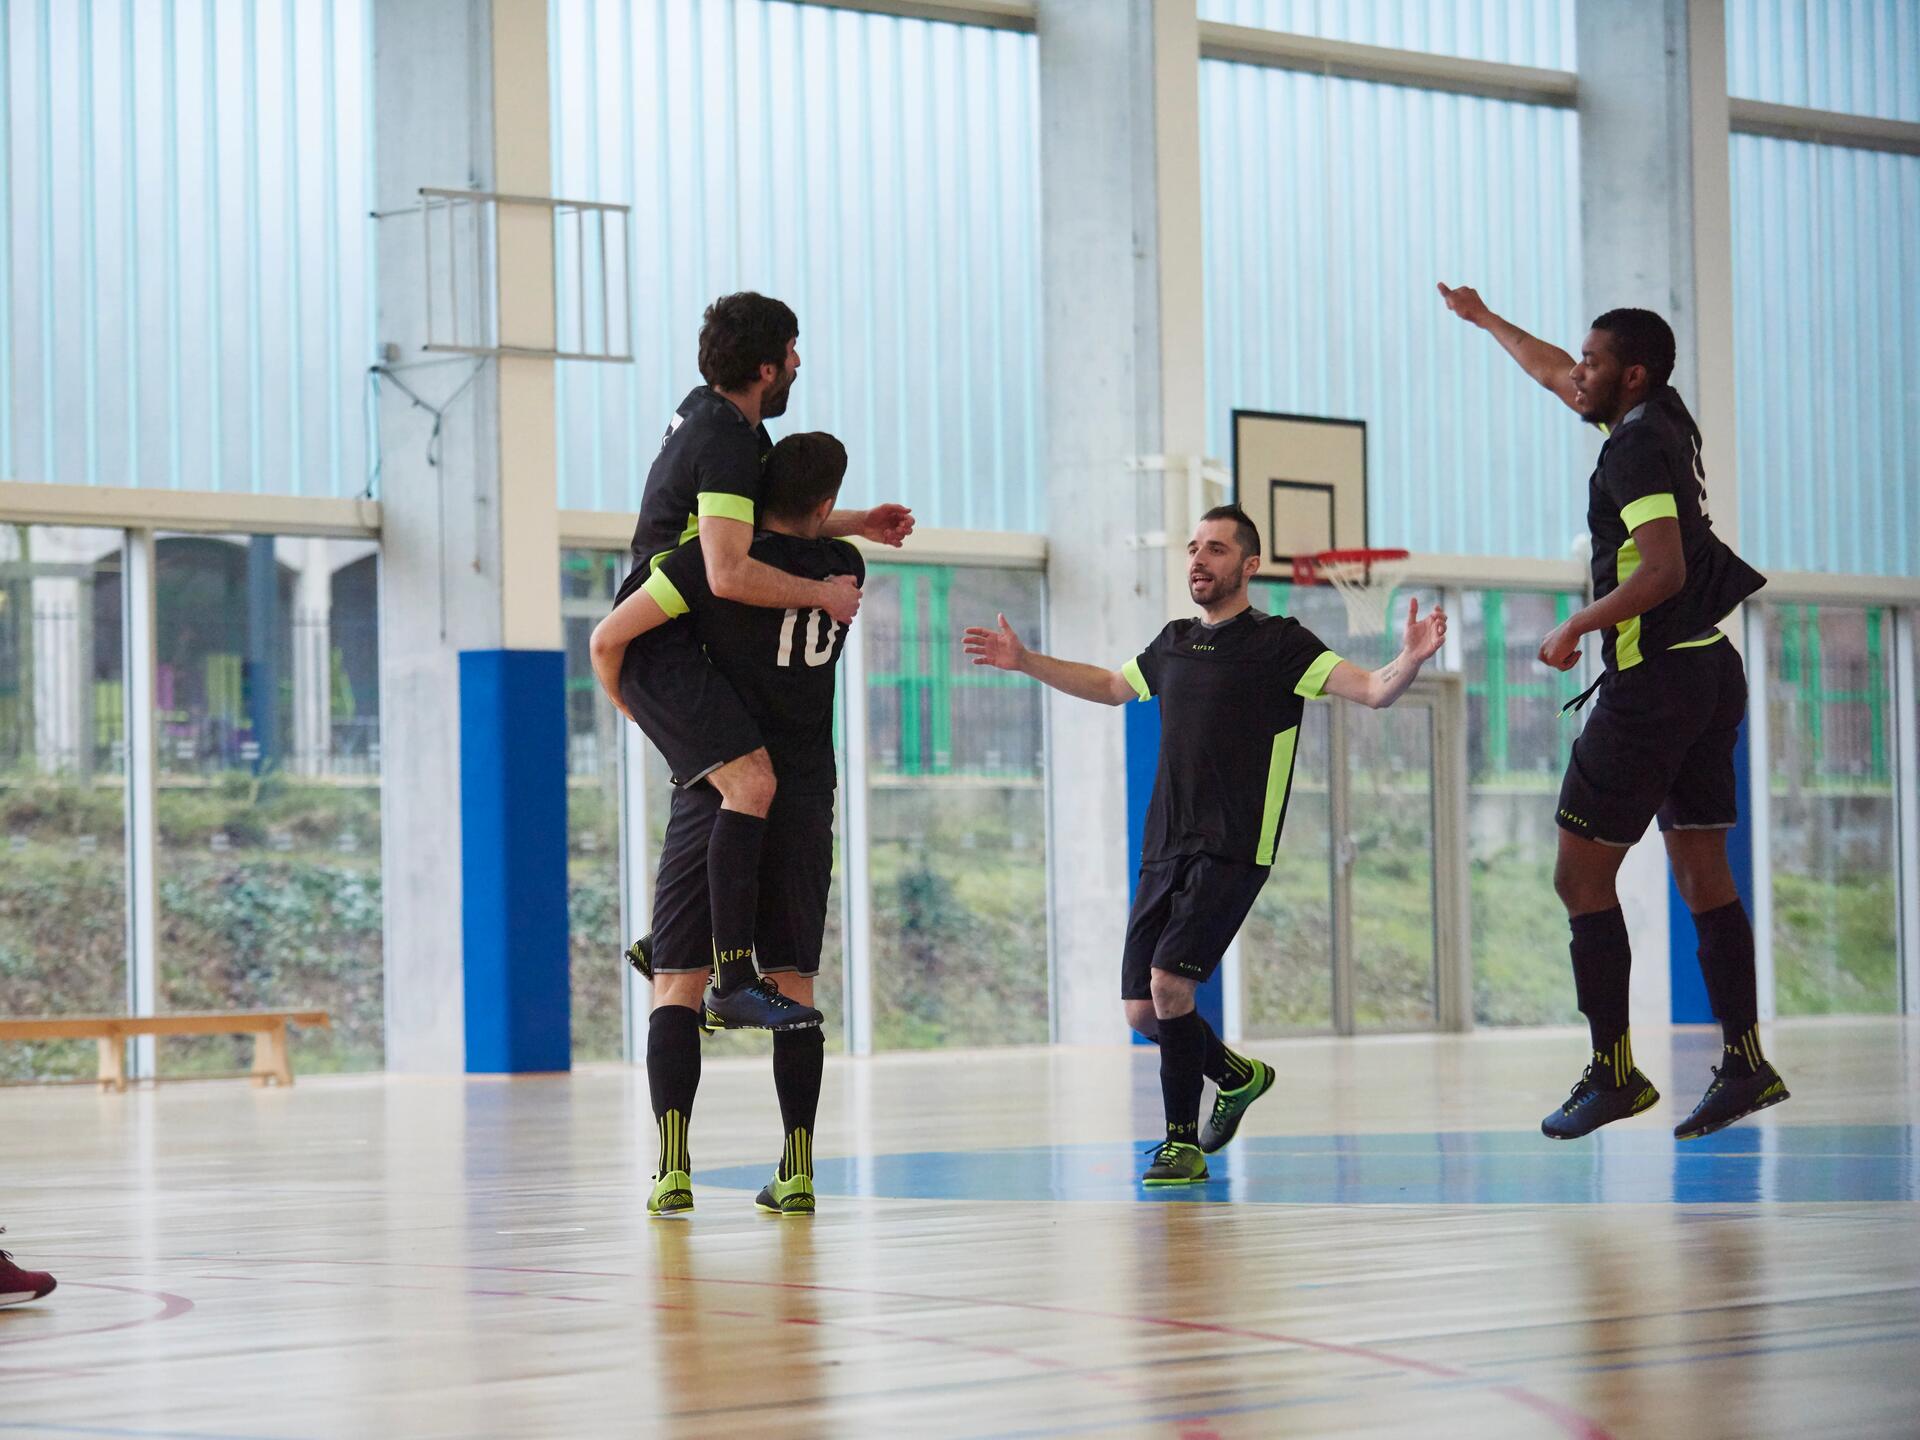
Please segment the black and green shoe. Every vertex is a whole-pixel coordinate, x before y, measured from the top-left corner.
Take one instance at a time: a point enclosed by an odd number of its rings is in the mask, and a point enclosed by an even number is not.
[[[1252,1077],[1238,1088],[1218,1090],[1211,1113],[1203,1125],[1199,1137],[1199,1149],[1209,1155],[1219,1150],[1233,1139],[1247,1109],[1272,1088],[1277,1074],[1270,1065],[1249,1057],[1248,1062],[1255,1068]]]
[[[1152,1187],[1199,1184],[1209,1180],[1207,1163],[1198,1146],[1193,1143],[1169,1140],[1163,1143],[1153,1151],[1153,1159],[1142,1177],[1142,1184]]]
[[[652,936],[648,934],[636,939],[625,953],[625,958],[646,982],[651,984],[654,979],[651,960]]]
[[[1657,1102],[1660,1096],[1649,1079],[1636,1068],[1629,1071],[1624,1083],[1616,1088],[1605,1084],[1598,1066],[1589,1063],[1564,1104],[1543,1119],[1540,1129],[1547,1137],[1557,1139],[1581,1138],[1604,1125],[1641,1112]]]
[[[1749,1115],[1789,1099],[1791,1094],[1770,1062],[1762,1060],[1757,1068],[1742,1074],[1729,1074],[1730,1067],[1714,1067],[1712,1081],[1695,1109],[1674,1131],[1675,1138],[1682,1140],[1698,1139],[1724,1128]]]
[[[648,1214],[661,1217],[690,1213],[695,1206],[690,1186],[690,1174],[685,1171],[672,1171],[657,1177],[647,1205]]]
[[[788,1217],[814,1215],[816,1208],[816,1201],[810,1176],[798,1175],[783,1180],[776,1175],[759,1193],[755,1205],[762,1211]]]

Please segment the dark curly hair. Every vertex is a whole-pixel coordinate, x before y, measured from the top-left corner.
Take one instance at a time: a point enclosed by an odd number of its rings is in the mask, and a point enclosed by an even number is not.
[[[761,365],[784,366],[788,343],[798,337],[796,314],[783,302],[750,291],[721,296],[706,309],[699,338],[698,361],[700,372],[708,384],[722,391],[742,391],[758,378]]]

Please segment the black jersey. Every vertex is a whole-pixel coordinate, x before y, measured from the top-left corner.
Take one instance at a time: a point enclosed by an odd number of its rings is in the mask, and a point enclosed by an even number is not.
[[[1588,520],[1592,541],[1592,580],[1596,600],[1612,592],[1638,569],[1641,557],[1631,532],[1654,518],[1674,517],[1679,523],[1687,576],[1680,592],[1640,615],[1620,623],[1603,636],[1603,660],[1609,669],[1630,669],[1646,655],[1710,635],[1716,624],[1766,581],[1715,534],[1708,515],[1700,432],[1675,389],[1662,386],[1627,414],[1606,440],[1591,480]]]
[[[744,604],[716,597],[708,585],[701,546],[687,543],[663,557],[642,586],[670,616],[688,615],[716,670],[729,681],[762,733],[782,795],[832,792],[837,784],[833,727],[836,667],[848,630],[819,609],[781,609]],[[769,533],[757,534],[749,551],[753,558],[788,573],[812,580],[847,574],[864,583],[865,560],[851,542]]]
[[[1217,628],[1192,619],[1174,621],[1123,671],[1143,701],[1158,696],[1162,706],[1162,731],[1156,778],[1146,821],[1143,864],[1198,852],[1271,866],[1288,799],[1299,727],[1306,701],[1319,695],[1339,658],[1298,621],[1249,609]]]
[[[708,386],[693,389],[678,408],[664,436],[660,450],[648,472],[631,549],[633,565],[616,598],[623,599],[642,582],[662,556],[697,535],[699,517],[710,514],[754,524],[763,487],[762,466],[773,444],[763,425],[751,425],[732,403]]]

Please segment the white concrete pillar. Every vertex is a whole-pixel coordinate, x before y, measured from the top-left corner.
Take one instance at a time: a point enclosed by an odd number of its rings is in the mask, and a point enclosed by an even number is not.
[[[1049,652],[1117,667],[1150,641],[1185,595],[1170,586],[1167,538],[1185,539],[1189,466],[1202,453],[1205,435],[1198,120],[1198,27],[1193,0],[1040,0],[1037,25],[1040,50],[1044,321],[1049,557]],[[1115,996],[1129,892],[1125,728],[1120,713],[1048,692],[1054,1032],[1065,1043],[1117,1041],[1127,1033]]]
[[[1615,306],[1641,306],[1661,312],[1674,329],[1678,351],[1674,382],[1701,427],[1712,522],[1729,544],[1738,544],[1739,497],[1735,439],[1728,100],[1726,92],[1724,0],[1608,0],[1575,7],[1579,84],[1583,293],[1588,320]],[[1634,951],[1633,1018],[1638,1024],[1667,1022],[1671,1009],[1672,965],[1694,965],[1692,955],[1671,955],[1668,871],[1658,831],[1651,828],[1621,869],[1619,888]],[[1737,617],[1723,627],[1738,645],[1743,637]]]
[[[30,581],[30,617],[33,661],[32,686],[33,741],[38,770],[46,775],[67,775],[82,769],[82,745],[91,739],[84,732],[86,690],[91,684],[91,674],[84,661],[86,627],[91,624],[90,592],[76,576],[42,576]]]
[[[434,416],[385,383],[379,413],[384,528],[380,587],[387,1061],[394,1071],[457,1072],[466,1066],[459,657],[462,652],[560,648],[558,521],[554,477],[552,361],[512,356],[403,369],[398,378],[443,415],[436,464],[429,461]],[[549,193],[547,11],[544,0],[375,0],[373,67],[379,212],[414,206],[420,187],[465,188],[540,196]],[[499,337],[503,344],[552,345],[551,215],[543,210],[503,208],[495,236]],[[378,340],[404,365],[425,357],[427,284],[420,223],[404,216],[380,223]]]
[[[332,541],[308,537],[279,541],[282,558],[296,570],[293,622],[293,728],[291,762],[295,773],[314,776],[325,774],[331,746],[332,666],[331,621]]]

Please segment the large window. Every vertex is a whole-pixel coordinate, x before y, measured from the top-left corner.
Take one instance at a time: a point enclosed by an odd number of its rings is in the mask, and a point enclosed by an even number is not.
[[[163,535],[156,541],[156,701],[160,1012],[318,1007],[331,1013],[332,1029],[294,1032],[295,1068],[308,1071],[379,1069],[384,1056],[382,940],[377,556],[372,542],[240,535]],[[161,1039],[160,1073],[244,1070],[251,1042],[223,1037]]]
[[[1823,605],[1779,605],[1766,607],[1770,854],[1759,859],[1771,873],[1776,1010],[1781,1015],[1895,1012],[1900,1007],[1896,899],[1897,848],[1892,780],[1893,726],[1892,703],[1893,627],[1887,611]]]
[[[622,552],[567,550],[560,561],[565,658],[568,812],[568,903],[571,968],[572,1053],[575,1061],[616,1061],[625,1057],[624,1000],[621,951],[632,937],[621,936],[620,789],[620,727],[627,723],[604,696],[593,674],[588,649],[590,633],[608,611],[629,558]]]
[[[959,645],[960,629],[1002,613],[1031,643],[1042,645],[1042,582],[1038,573],[975,568],[874,566],[855,635],[864,630],[869,730],[874,1045],[877,1049],[1045,1042],[1049,1033],[1043,720],[1040,688],[1025,678],[969,665]]]
[[[704,308],[720,293],[751,288],[783,298],[797,310],[803,368],[781,430],[832,430],[849,448],[848,504],[896,499],[913,505],[925,525],[1027,531],[1044,528],[1044,488],[1041,481],[1038,43],[1030,34],[765,0],[554,0],[551,63],[556,191],[570,197],[633,204],[634,365],[558,367],[559,488],[564,506],[631,509],[674,407],[698,383],[696,338]]]
[[[368,479],[365,396],[372,318],[368,65],[371,4],[293,0],[171,0],[166,4],[60,0],[0,7],[0,475],[0,479],[332,496],[360,494]]]
[[[1569,593],[1471,591],[1464,595],[1463,613],[1452,620],[1463,646],[1468,702],[1469,816],[1474,1013],[1477,1023],[1499,1025],[1570,1023],[1578,1018],[1567,954],[1566,913],[1552,886],[1558,833],[1555,815],[1558,789],[1579,721],[1561,713],[1561,705],[1583,688],[1579,670],[1565,675],[1548,670],[1536,659],[1539,640],[1581,606],[1580,596]]]
[[[125,774],[122,625],[121,536],[116,531],[0,525],[0,1015],[22,1017],[123,1013],[127,1007],[124,836]],[[95,1074],[96,1056],[92,1040],[0,1046],[0,1079],[85,1077]]]
[[[1727,82],[1730,94],[1773,103],[1920,122],[1920,11],[1908,0],[1731,0],[1726,6]]]
[[[1199,0],[1200,19],[1355,43],[1551,69],[1571,70],[1575,64],[1574,0],[1477,0],[1473,3],[1439,3],[1435,0]]]

